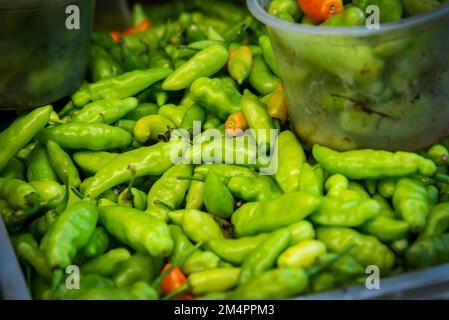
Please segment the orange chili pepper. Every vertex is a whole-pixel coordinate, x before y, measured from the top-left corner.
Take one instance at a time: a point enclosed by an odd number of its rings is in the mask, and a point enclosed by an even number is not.
[[[282,84],[279,84],[276,89],[270,97],[267,105],[268,113],[271,118],[280,120],[282,124],[286,123],[288,119],[288,112],[286,100],[284,90]]]
[[[231,114],[226,121],[225,124],[226,133],[231,136],[237,136],[239,132],[236,130],[241,130],[242,132],[248,129],[248,124],[243,112],[236,112],[238,113]]]
[[[146,19],[139,24],[139,25],[125,29],[121,34],[122,36],[129,35],[135,33],[147,31],[151,27],[151,23],[150,20]]]
[[[161,282],[160,285],[162,292],[167,295],[173,292],[181,287],[187,283],[187,277],[183,273],[179,267],[175,267]],[[176,296],[177,298],[190,300],[195,298],[189,293],[181,293]],[[162,273],[171,267],[170,262],[163,268]]]
[[[114,41],[115,43],[119,43],[121,39],[121,35],[120,32],[116,31],[111,31],[109,34]]]
[[[332,16],[338,13],[343,12],[344,8],[342,0],[298,0],[298,3],[301,9],[304,13],[307,16],[315,23],[321,23],[323,22]]]

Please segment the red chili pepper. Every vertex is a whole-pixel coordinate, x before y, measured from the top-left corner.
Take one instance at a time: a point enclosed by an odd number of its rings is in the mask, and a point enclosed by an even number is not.
[[[129,35],[135,33],[147,31],[151,27],[151,23],[150,20],[146,19],[139,24],[139,25],[135,27],[131,27],[124,30],[121,34],[122,36]]]
[[[318,24],[323,22],[332,16],[338,13],[343,12],[344,8],[342,0],[298,0],[298,3],[301,9],[307,17],[308,16],[314,23]]]
[[[112,39],[113,39],[115,43],[119,43],[121,39],[121,35],[120,32],[116,31],[112,31],[109,33]]]
[[[160,285],[162,292],[167,295],[173,292],[181,287],[187,283],[187,277],[183,273],[179,267],[175,267],[161,282]],[[177,298],[189,300],[194,300],[193,294],[185,292],[187,293],[183,293],[176,295]],[[170,262],[163,268],[162,273],[169,269],[171,266]]]

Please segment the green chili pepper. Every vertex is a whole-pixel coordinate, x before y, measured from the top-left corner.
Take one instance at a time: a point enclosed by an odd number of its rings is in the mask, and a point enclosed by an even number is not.
[[[185,261],[182,267],[183,272],[188,275],[197,272],[201,272],[219,267],[220,262],[220,258],[214,253],[210,251],[196,251]]]
[[[15,120],[7,129],[0,133],[0,144],[2,147],[2,151],[0,155],[0,172],[2,172],[6,165],[15,155],[31,141],[36,134],[38,132],[48,123],[51,114],[53,110],[52,106],[46,106],[34,110],[28,114]]]
[[[192,289],[192,293],[196,295],[201,295],[213,292],[221,292],[230,290],[237,286],[240,273],[240,268],[219,268],[198,272],[192,273],[188,278],[188,283]]]
[[[273,199],[281,195],[282,195],[282,191],[276,183],[270,177],[264,176],[244,177],[246,176],[236,176],[231,178],[230,178],[227,184],[228,188],[234,196],[245,201],[251,202],[268,200]]]
[[[240,166],[227,164],[205,164],[199,166],[195,168],[195,173],[203,176],[207,176],[209,171],[211,169],[221,176],[225,178],[230,178],[238,176],[250,177],[250,178],[254,177],[254,171],[248,168]]]
[[[207,192],[203,195],[204,204],[208,212],[221,217],[225,218],[229,218],[233,214],[234,210],[235,202],[233,196],[231,192],[227,187],[221,180],[218,174],[213,170],[209,170],[205,181],[204,188]]]
[[[254,130],[254,136],[258,145],[262,144],[266,144],[270,142],[271,131],[274,127],[273,122],[269,115],[266,107],[261,103],[257,97],[248,90],[245,90],[240,104],[244,115],[247,121],[250,128]]]
[[[51,139],[63,148],[76,149],[86,149],[96,151],[100,151],[126,147],[130,145],[132,141],[132,135],[122,129],[104,124],[98,123],[69,123],[41,130],[37,135],[36,139],[43,143],[47,143]]]
[[[76,107],[81,107],[92,101],[107,99],[119,99],[131,97],[149,87],[156,82],[165,78],[172,73],[172,70],[157,68],[158,69],[137,70],[125,73],[116,77],[100,80],[100,81],[82,86],[72,97],[72,101]]]
[[[376,179],[400,177],[411,175],[417,173],[427,176],[432,176],[436,171],[436,166],[432,161],[424,158],[414,153],[400,152],[393,153],[386,151],[364,150],[349,151],[340,153],[319,145],[314,145],[313,150],[313,156],[325,170],[331,173],[340,173],[350,179]]]
[[[223,120],[225,120],[230,114],[241,111],[240,102],[242,95],[233,87],[228,85],[228,83],[219,78],[210,79],[210,78],[201,77],[195,80],[192,84],[190,94],[193,101],[197,103],[207,111],[213,114]]]
[[[183,231],[180,226],[174,225],[169,225],[170,232],[174,242],[174,247],[169,259],[170,263],[174,263],[178,261],[194,248],[194,245],[190,241]],[[182,220],[181,223],[182,226]]]
[[[166,55],[164,51],[160,49],[155,49],[157,50],[153,50],[149,56],[150,60],[149,59],[149,64],[151,68],[157,68],[172,69],[172,63],[168,56]]]
[[[87,244],[95,229],[98,216],[98,212],[94,203],[90,201],[80,201],[67,208],[55,222],[44,238],[48,238],[45,242],[44,249],[47,255],[48,261],[52,269],[60,268],[62,269],[70,265],[77,252],[81,250]]]
[[[294,18],[294,22],[300,20],[303,15],[300,9],[297,1],[291,0],[275,0],[270,3],[269,9],[268,7],[268,12],[274,16],[278,17],[282,14],[284,13],[288,14]]]
[[[348,276],[352,276],[361,275],[365,274],[365,268],[352,257],[350,255],[346,255],[337,261],[330,267],[332,271],[339,275]],[[337,257],[337,254],[333,253],[325,253],[320,255],[317,259],[317,265],[322,266],[328,263]]]
[[[439,190],[436,186],[432,185],[427,185],[426,188],[429,199],[430,207],[433,208],[439,201]]]
[[[99,208],[100,218],[101,224],[105,227],[108,232],[120,241],[130,246],[137,251],[143,253],[147,252],[153,256],[158,257],[164,257],[169,255],[173,248],[173,242],[167,224],[163,221],[153,217],[141,211],[132,208],[115,205],[116,206],[105,206]]]
[[[142,118],[137,121],[134,128],[134,136],[137,141],[141,143],[145,143],[149,139],[157,141],[163,139],[160,137],[165,137],[169,131],[176,127],[173,122],[160,115],[150,115]]]
[[[14,179],[8,179],[0,178],[0,199],[6,199],[11,208],[15,209],[19,209],[27,211],[31,214],[35,212],[38,208],[40,204],[40,199],[39,195],[37,191],[34,187],[27,183],[23,181]]]
[[[111,237],[103,227],[97,227],[89,239],[86,245],[82,249],[81,251],[84,257],[89,258],[94,258],[99,256],[105,252],[109,248],[111,241]]]
[[[105,49],[110,49],[116,46],[116,44],[108,32],[95,32],[91,33],[91,39],[93,43],[104,48]]]
[[[57,220],[58,216],[54,210],[49,210],[46,214],[38,218],[31,223],[29,227],[29,231],[35,238],[39,240],[47,233],[50,228],[54,223]]]
[[[403,255],[404,255],[407,250],[410,246],[409,240],[407,238],[403,238],[394,241],[390,243],[390,248],[397,254],[402,256]]]
[[[190,87],[195,80],[201,77],[208,77],[213,75],[226,65],[228,58],[228,53],[226,48],[223,45],[217,44],[208,47],[194,55],[192,58],[182,65],[163,82],[163,90],[175,91],[184,89]]]
[[[114,160],[118,155],[118,154],[106,152],[107,151],[78,151],[73,154],[73,159],[79,168],[80,167],[83,172],[87,175],[94,175],[99,171],[106,165]]]
[[[137,282],[130,288],[109,288],[93,287],[87,290],[82,290],[75,295],[72,299],[79,300],[156,300],[159,296],[157,292],[154,288],[147,284],[143,282]]]
[[[326,191],[329,196],[336,195],[338,195],[341,191],[348,190],[349,188],[349,180],[344,176],[340,174],[332,174],[326,181],[324,186]]]
[[[251,71],[252,66],[253,56],[251,50],[248,46],[240,46],[236,48],[231,48],[229,52],[230,52],[229,56],[230,56],[228,63],[228,71],[232,78],[236,80],[240,85],[248,78]]]
[[[19,258],[24,260],[32,266],[37,272],[41,276],[50,281],[52,278],[51,268],[47,262],[45,254],[38,246],[37,242],[31,234],[27,233],[22,233],[12,237],[11,240],[14,246],[14,248]]]
[[[277,265],[282,268],[307,268],[312,266],[321,255],[326,253],[326,247],[321,241],[313,240],[305,240],[291,247],[286,250],[278,257],[277,261]]]
[[[183,142],[175,141],[167,143],[161,142],[153,146],[136,149],[119,155],[111,162],[107,164],[88,182],[83,182],[81,186],[84,190],[85,195],[95,198],[105,191],[113,187],[122,183],[128,182],[134,177],[140,177],[150,175],[161,175],[173,165],[170,158],[170,155],[173,149],[184,144]],[[128,169],[132,167],[133,171]]]
[[[356,247],[351,251],[351,256],[364,266],[375,265],[379,267],[381,273],[386,273],[393,267],[395,260],[394,254],[383,244],[376,237],[361,234],[354,230],[348,228],[334,227],[320,227],[317,231],[317,236],[318,240],[322,241],[330,251],[341,252],[353,245]]]
[[[290,240],[290,235],[289,231],[284,229],[273,233],[271,236],[264,240],[251,252],[248,255],[244,260],[241,269],[239,284],[243,285],[253,279],[270,269],[273,268],[279,255],[288,247]]]
[[[192,176],[193,172],[193,168],[191,165],[183,164],[178,164],[168,169],[156,183],[152,187],[148,195],[147,202],[147,212],[154,216],[168,222],[168,212],[179,208],[184,199],[189,187],[190,181],[177,179],[179,176],[186,177]]]
[[[205,189],[204,186],[204,182],[200,181],[192,180],[190,183],[189,189],[186,196],[186,204],[185,208],[188,209],[192,209],[201,210],[203,207]]]
[[[449,203],[442,203],[435,206],[431,211],[427,218],[427,222],[423,230],[420,235],[420,237],[429,237],[438,236],[446,232],[449,227]]]
[[[359,7],[364,12],[366,12],[368,6],[371,5],[377,6],[380,14],[380,22],[385,23],[395,21],[402,19],[403,12],[403,8],[401,0],[354,0],[352,5]],[[346,7],[345,11],[349,10]],[[356,7],[351,7],[352,9]]]
[[[258,42],[262,50],[262,53],[265,61],[268,66],[273,73],[274,75],[279,76],[279,72],[277,63],[271,42],[268,36],[267,35],[263,35],[259,37]]]
[[[404,221],[398,221],[383,215],[380,215],[365,223],[361,227],[361,229],[364,233],[376,236],[380,240],[385,242],[389,241],[393,241],[404,237],[408,233],[409,229],[409,224]]]
[[[90,47],[90,51],[89,70],[90,78],[95,82],[105,79],[111,78],[119,75],[123,73],[122,67],[118,61],[103,48],[98,45],[94,44]]]
[[[233,300],[249,300],[284,299],[298,295],[305,291],[309,282],[309,278],[306,272],[302,269],[281,268],[268,271],[251,280],[245,284],[239,287],[228,295],[227,298]]]
[[[362,26],[365,25],[366,17],[364,12],[361,8],[354,6],[346,7],[343,12],[336,14],[332,16],[319,26],[338,27]]]
[[[125,119],[121,119],[115,123],[115,127],[116,126],[130,133],[130,134],[134,134],[134,129],[137,121]]]
[[[435,164],[439,166],[447,164],[449,159],[449,153],[448,149],[444,146],[440,144],[436,144],[427,150],[426,155],[428,158],[432,160]]]
[[[151,115],[157,114],[159,109],[157,105],[153,103],[140,103],[138,107],[126,114],[125,119],[132,120],[136,121],[146,116]]]
[[[404,178],[399,180],[396,186],[393,197],[393,203],[395,210],[399,213],[402,218],[410,224],[410,232],[419,232],[425,225],[427,216],[430,210],[430,203],[427,191],[424,185],[420,181],[408,178]]]
[[[299,191],[318,197],[323,195],[324,176],[318,173],[323,170],[320,168],[314,169],[306,162],[302,165],[299,177],[298,190]]]
[[[34,181],[29,184],[34,187],[38,193],[40,198],[40,201],[44,203],[46,208],[53,209],[59,206],[63,202],[65,193],[65,188],[56,182],[49,180],[42,180],[38,181]]]
[[[262,56],[254,56],[253,63],[249,78],[249,83],[256,91],[262,95],[267,95],[275,91],[280,82],[279,78],[273,75],[264,60]]]
[[[99,123],[112,124],[125,116],[131,111],[135,109],[138,105],[138,100],[132,97],[131,98],[119,99],[108,99],[95,101],[90,103],[86,105],[79,111],[75,115],[71,117],[70,122],[92,123]]]
[[[115,248],[101,255],[90,260],[82,265],[80,269],[82,274],[95,274],[108,277],[114,274],[117,269],[119,264],[124,261],[128,260],[131,256],[130,252],[124,248]]]
[[[145,57],[138,54],[133,50],[125,45],[122,44],[121,49],[121,54],[123,62],[123,67],[125,72],[129,72],[135,70],[142,70],[147,68],[148,66],[148,60],[145,60]]]
[[[274,151],[278,153],[278,169],[274,176],[276,180],[283,192],[287,193],[293,191],[298,191],[300,186],[300,176],[302,167],[306,161],[306,156],[302,146],[291,131],[287,130],[279,134],[276,146],[277,150]],[[308,185],[310,181],[308,181],[303,185]]]
[[[61,181],[66,181],[68,178],[68,184],[76,188],[81,184],[79,173],[72,160],[68,154],[55,142],[50,139],[46,144],[48,157],[51,165],[54,170]]]
[[[192,130],[194,125],[195,121],[200,123],[202,126],[206,119],[206,114],[205,109],[195,104],[194,104],[188,108],[183,118],[181,123],[180,128],[187,130]]]
[[[345,199],[340,196],[329,196],[324,198],[318,211],[311,215],[311,220],[316,223],[323,225],[353,227],[360,226],[366,222],[376,217],[380,214],[380,206],[376,201],[369,199]]]
[[[147,209],[147,194],[135,188],[127,188],[119,195],[117,200],[119,205],[131,207],[143,211]]]
[[[115,284],[118,288],[123,288],[128,287],[138,282],[143,282],[148,283],[153,280],[157,272],[155,264],[154,258],[148,255],[139,253],[135,253],[131,258],[127,259],[119,264],[113,276],[113,280]]]
[[[34,149],[30,155],[29,159],[27,161],[27,178],[29,182],[45,180],[54,181],[58,181],[58,178],[55,172],[50,163],[47,151],[44,147],[39,146]]]
[[[197,210],[186,210],[183,214],[182,227],[185,233],[190,239],[196,243],[201,242],[206,242],[212,240],[223,239],[224,237],[222,230],[218,224],[211,215]]]
[[[168,104],[159,108],[158,114],[163,117],[171,121],[175,126],[177,128],[181,127],[182,121],[187,111],[187,107],[183,106],[184,105],[177,106],[173,104]]]
[[[17,158],[12,158],[6,165],[4,169],[1,172],[0,177],[6,179],[11,179],[26,180],[25,175],[26,167],[24,163],[19,159]]]
[[[236,210],[232,217],[232,222],[235,228],[235,234],[239,237],[241,236],[252,235],[263,232],[272,231],[287,226],[296,222],[300,221],[319,208],[320,200],[314,196],[300,192],[292,192],[281,196],[276,199],[259,202],[247,203]],[[282,215],[277,213],[282,211]]]
[[[380,180],[378,187],[380,195],[381,195],[385,198],[392,198],[393,196],[396,184],[397,181],[394,179],[382,179],[384,180]]]
[[[409,265],[414,267],[421,268],[427,267],[448,262],[449,260],[449,233],[433,236],[421,239],[415,242],[407,251],[406,256],[406,260]]]

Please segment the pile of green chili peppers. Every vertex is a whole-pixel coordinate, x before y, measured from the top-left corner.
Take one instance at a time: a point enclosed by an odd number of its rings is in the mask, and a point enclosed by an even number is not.
[[[63,108],[40,107],[16,119],[0,136],[0,214],[7,227],[34,299],[171,299],[181,292],[165,295],[159,285],[168,273],[160,271],[168,264],[181,269],[188,279],[182,290],[197,299],[283,299],[366,282],[366,267],[376,265],[383,276],[449,262],[449,139],[419,153],[360,150],[340,152],[318,145],[309,148],[302,145],[289,128],[289,124],[269,116],[266,106],[267,98],[279,84],[271,47],[263,29],[240,7],[213,1],[195,1],[196,5],[165,24],[155,25],[148,31],[123,37],[117,44],[105,33],[92,34],[91,66],[110,68],[109,72],[91,69],[87,80]],[[260,175],[262,164],[172,163],[170,155],[178,147],[195,148],[171,136],[174,129],[186,129],[200,142],[205,129],[216,129],[222,136],[226,135],[223,124],[227,116],[242,111],[251,129],[277,129],[279,133],[275,144],[277,169],[273,175]],[[64,286],[74,265],[81,273],[79,291]],[[245,145],[232,151],[234,156],[251,154]],[[192,132],[194,120],[202,123],[202,132]],[[229,48],[246,47],[232,57],[228,56]],[[255,136],[260,142],[269,143],[264,136]],[[108,63],[94,63],[103,58]]]

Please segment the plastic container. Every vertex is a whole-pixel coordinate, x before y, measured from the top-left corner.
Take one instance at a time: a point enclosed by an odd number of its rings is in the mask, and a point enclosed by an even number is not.
[[[95,1],[91,0],[5,0],[0,2],[0,109],[31,109],[57,100],[73,92],[80,84],[84,77],[88,61],[88,48],[94,13]],[[66,10],[70,5],[79,7],[79,29],[69,29],[77,24],[72,24],[71,15],[74,11]]]
[[[369,29],[365,27],[335,28],[300,25],[282,21],[272,16],[266,10],[271,0],[248,0],[249,9],[255,17],[267,26],[279,66],[280,75],[285,88],[291,120],[298,135],[309,144],[319,143],[335,149],[346,150],[361,148],[414,151],[426,147],[449,134],[449,25],[449,4],[443,5],[437,10],[392,23],[380,25],[380,29]]]

